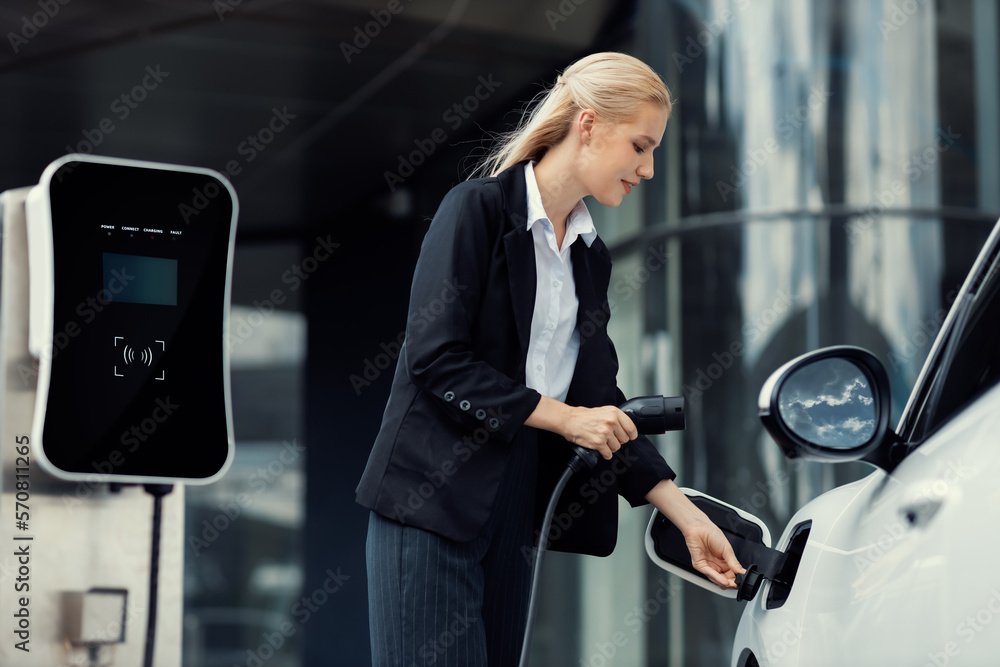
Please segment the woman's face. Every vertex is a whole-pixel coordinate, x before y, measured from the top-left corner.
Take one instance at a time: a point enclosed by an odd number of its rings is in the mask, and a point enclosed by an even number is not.
[[[580,156],[583,161],[580,171],[582,179],[589,193],[603,205],[617,207],[641,180],[653,178],[653,150],[661,143],[667,120],[667,110],[653,103],[644,103],[636,117],[629,121],[620,123],[608,123],[595,119],[590,128],[589,140]]]

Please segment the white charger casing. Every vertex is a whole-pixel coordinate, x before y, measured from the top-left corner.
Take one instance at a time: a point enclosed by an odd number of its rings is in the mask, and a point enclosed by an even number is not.
[[[237,194],[229,181],[219,172],[204,168],[92,155],[68,154],[47,165],[38,184],[30,189],[25,200],[29,269],[29,354],[38,361],[36,400],[32,423],[32,440],[37,461],[48,474],[67,481],[103,481],[127,483],[171,483],[206,484],[215,481],[229,469],[235,452],[232,418],[229,337],[231,282],[238,208]],[[69,469],[56,458],[46,440],[46,428],[62,417],[53,413],[49,400],[54,380],[53,371],[64,351],[55,344],[60,335],[68,335],[56,318],[57,295],[69,279],[57,265],[56,249],[62,229],[75,229],[82,224],[99,224],[89,216],[100,216],[102,211],[74,211],[82,219],[54,220],[53,187],[86,176],[100,189],[116,194],[115,188],[103,179],[127,174],[128,180],[143,184],[149,191],[131,191],[123,181],[120,197],[137,197],[136,206],[141,208],[143,199],[156,192],[156,182],[162,180],[178,191],[175,212],[162,205],[155,211],[137,212],[137,216],[147,216],[165,219],[183,215],[185,204],[194,214],[194,225],[186,218],[171,234],[195,236],[198,223],[210,223],[208,214],[199,219],[210,204],[204,192],[215,192],[214,203],[225,209],[210,232],[214,245],[213,264],[224,263],[224,280],[217,265],[211,286],[216,314],[211,318],[216,331],[213,364],[217,361],[217,393],[220,400],[212,401],[212,421],[219,426],[210,446],[214,455],[210,473],[198,469],[190,476],[165,453],[160,457],[168,466],[158,470],[153,458],[147,470],[141,466],[111,465],[115,461],[93,460],[93,465]],[[200,191],[197,186],[185,194],[175,180],[179,178],[201,183],[202,208],[194,206]],[[87,392],[88,379],[71,377],[73,383],[78,380],[81,392]],[[163,257],[140,257],[135,258],[153,266]],[[141,350],[142,360],[153,361],[149,346]],[[163,234],[161,247],[169,249],[169,235]],[[177,313],[176,320],[182,322],[186,313]],[[172,400],[168,393],[166,404],[168,413]],[[67,376],[60,373],[58,382],[65,382]],[[104,226],[126,227],[117,222]],[[121,230],[108,230],[109,237]],[[64,452],[71,443],[59,447]],[[181,323],[177,327],[194,325]]]

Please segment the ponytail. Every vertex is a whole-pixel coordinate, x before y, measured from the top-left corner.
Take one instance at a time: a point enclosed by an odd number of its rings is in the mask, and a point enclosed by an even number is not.
[[[492,176],[523,160],[540,160],[547,150],[565,138],[577,113],[584,109],[593,109],[597,117],[612,123],[626,122],[636,116],[643,103],[652,103],[666,109],[668,117],[672,108],[669,92],[659,75],[647,65],[633,56],[616,52],[601,52],[584,57],[567,67],[551,87],[541,92],[530,102],[519,124],[513,131],[498,135],[496,145],[469,176]]]

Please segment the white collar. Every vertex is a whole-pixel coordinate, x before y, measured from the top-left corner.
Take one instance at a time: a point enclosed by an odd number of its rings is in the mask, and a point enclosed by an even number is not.
[[[566,237],[563,243],[563,248],[569,247],[578,237],[582,237],[587,246],[591,245],[597,234],[591,215],[582,198],[571,211],[567,217],[566,226]],[[543,207],[541,197],[533,171],[534,162],[530,161],[525,165],[525,177],[528,197],[527,226],[529,230],[536,221],[543,220],[551,223]]]

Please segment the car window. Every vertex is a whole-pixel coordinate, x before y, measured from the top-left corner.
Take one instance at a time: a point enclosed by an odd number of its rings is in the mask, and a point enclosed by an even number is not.
[[[1000,257],[994,256],[990,267],[978,286],[973,286],[972,300],[968,304],[963,320],[953,334],[958,336],[957,340],[947,342],[954,345],[949,365],[937,369],[938,376],[933,383],[910,441],[917,445],[986,389],[1000,380],[1000,346],[997,341],[1000,334]]]

